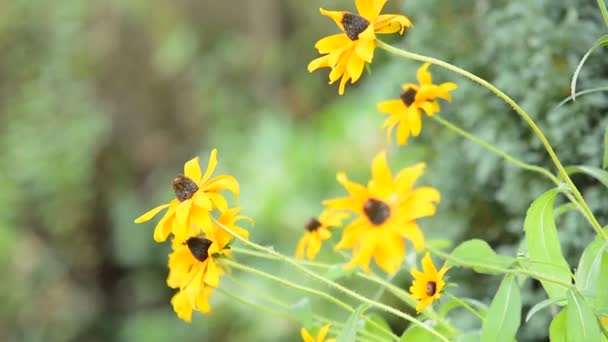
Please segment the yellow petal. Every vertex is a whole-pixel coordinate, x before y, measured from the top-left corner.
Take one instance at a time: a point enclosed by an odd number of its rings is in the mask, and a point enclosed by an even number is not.
[[[423,311],[424,309],[433,303],[433,297],[431,297],[424,299],[419,301],[419,302],[416,307],[416,311],[419,312]]]
[[[343,95],[345,90],[345,86],[348,81],[349,81],[350,77],[349,73],[346,71],[343,75],[339,87],[339,95]]]
[[[352,42],[345,33],[341,33],[322,38],[315,44],[315,48],[317,49],[320,54],[325,54],[330,53],[342,48]]]
[[[326,336],[329,331],[329,329],[331,324],[329,323],[328,323],[322,327],[319,332],[317,338],[317,342],[324,342]]]
[[[211,295],[213,290],[213,288],[209,287],[204,287],[196,298],[195,303],[196,308],[200,311],[204,313],[208,313],[212,310],[209,304],[208,299]]]
[[[184,173],[187,178],[189,178],[196,183],[198,183],[201,179],[201,171],[199,163],[199,159],[200,158],[196,157],[192,159],[185,163],[184,168]]]
[[[313,260],[316,256],[320,250],[321,246],[321,241],[313,236],[311,236],[308,241],[307,257],[309,260]]]
[[[418,178],[424,173],[425,165],[424,163],[418,163],[412,166],[403,169],[396,175],[395,182],[397,187],[396,192],[399,193],[406,193],[410,191],[413,185]]]
[[[412,25],[411,21],[406,17],[402,15],[388,14],[384,15],[379,15],[377,19],[374,24],[374,29],[376,33],[389,34],[398,32],[402,35],[405,31],[405,29],[411,27]]]
[[[217,165],[217,149],[213,149],[211,152],[206,171],[200,180],[199,184],[204,184],[210,177],[213,172],[214,172]]]
[[[296,258],[303,258],[304,256],[305,249],[308,243],[309,237],[310,235],[307,233],[305,233],[303,237],[298,241],[296,249]]]
[[[349,180],[344,172],[339,172],[337,175],[337,179],[339,183],[343,185],[346,190],[354,197],[363,197],[367,195],[367,188],[357,183],[353,182]]]
[[[191,322],[193,308],[191,303],[187,295],[183,291],[179,291],[171,298],[171,303],[175,312],[179,318],[187,322]]]
[[[355,2],[358,13],[362,16],[368,19],[372,18],[375,12],[375,5],[376,1],[374,0],[356,0]]]
[[[154,231],[154,241],[159,242],[165,242],[171,232],[173,225],[173,221],[175,218],[175,211],[168,211],[162,219],[158,223]]]
[[[239,191],[239,184],[235,177],[227,175],[221,175],[211,179],[203,188],[205,192],[218,192],[224,190],[228,190],[232,192],[238,200],[240,192]]]
[[[169,207],[170,204],[164,204],[156,207],[150,210],[136,219],[135,218],[134,223],[141,223],[145,222],[149,220],[159,213],[162,210],[168,207]]]
[[[208,211],[211,211],[213,208],[211,201],[208,197],[206,193],[203,191],[197,191],[192,197],[193,204],[197,207]]]
[[[340,11],[328,11],[322,8],[320,8],[320,12],[322,15],[330,17],[342,31],[344,31],[344,27],[342,23],[343,15],[348,12]]]
[[[219,275],[220,271],[217,266],[212,257],[209,257],[204,279],[205,284],[206,284],[213,287],[218,287],[219,285]]]
[[[310,334],[303,326],[301,329],[301,336],[303,340],[303,342],[315,342],[315,340]]]
[[[404,258],[405,250],[403,239],[396,234],[385,234],[384,237],[382,247],[375,250],[375,260],[379,267],[387,273],[390,274],[395,274],[398,270]]]
[[[324,56],[317,58],[312,61],[308,64],[307,69],[310,72],[312,72],[319,68],[328,67],[329,67],[328,58],[328,56]]]
[[[397,129],[397,141],[399,145],[404,145],[406,144],[410,134],[410,131],[409,122],[406,121],[402,121],[399,125]]]
[[[372,178],[380,188],[392,187],[393,185],[391,172],[387,162],[386,155],[386,151],[382,150],[375,156],[372,162]]]
[[[419,136],[422,127],[420,113],[418,109],[414,106],[412,106],[406,109],[408,125],[413,136]]]
[[[431,85],[432,83],[432,77],[430,72],[428,72],[428,68],[432,64],[428,62],[426,63],[425,63],[418,69],[417,74],[417,78],[420,85]]]
[[[225,197],[219,194],[210,192],[211,193],[205,193],[217,209],[219,209],[222,213],[228,210],[228,205],[226,200]]]
[[[438,103],[435,101],[427,101],[420,104],[419,107],[423,109],[426,115],[431,116],[435,113],[440,111],[438,110],[440,109]]]
[[[352,54],[348,63],[347,67],[347,71],[348,73],[351,77],[351,84],[356,82],[360,77],[362,75],[365,64],[364,60],[360,58],[357,54]]]
[[[189,226],[189,217],[190,209],[193,201],[189,199],[181,203],[176,209],[176,217],[174,221],[173,232],[177,241],[183,241],[187,240],[188,236]]]
[[[330,67],[332,67],[332,70],[329,75],[330,85],[343,76],[346,71],[350,54],[350,51],[342,51],[344,52],[330,54],[328,59]]]
[[[378,111],[385,113],[397,115],[400,113],[404,112],[405,108],[405,106],[401,100],[399,99],[393,99],[395,100],[391,100],[380,102],[377,106]]]
[[[436,279],[437,277],[437,271],[432,261],[430,254],[427,252],[424,257],[422,261],[423,271],[425,275],[432,279]]]
[[[360,39],[357,43],[355,47],[355,53],[362,59],[366,62],[368,63],[372,63],[375,47],[376,45],[375,40],[371,39]]]
[[[373,14],[372,12],[371,16],[367,18],[374,23],[377,19],[384,6],[387,1],[388,0],[374,0],[373,3],[375,4]]]
[[[424,236],[421,230],[415,222],[416,221],[412,221],[404,224],[403,223],[392,225],[391,228],[394,232],[404,238],[408,239],[412,244],[414,248],[418,251],[424,249]]]

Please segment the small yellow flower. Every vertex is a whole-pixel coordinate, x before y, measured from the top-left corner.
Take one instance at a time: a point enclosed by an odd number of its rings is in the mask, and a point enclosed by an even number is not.
[[[420,312],[440,298],[441,292],[445,285],[443,278],[449,267],[443,266],[438,273],[432,261],[429,253],[426,253],[422,261],[423,272],[414,269],[410,272],[414,278],[412,285],[409,290],[414,298],[419,300],[415,311]]]
[[[172,232],[175,240],[180,243],[185,241],[190,237],[199,235],[202,229],[211,225],[210,213],[215,207],[224,213],[229,208],[226,200],[219,192],[223,190],[228,190],[238,197],[239,193],[239,184],[233,176],[223,175],[211,178],[217,164],[217,151],[215,148],[211,153],[207,168],[203,176],[202,174],[198,157],[187,162],[184,166],[184,175],[177,175],[173,181],[172,186],[176,196],[170,203],[161,205],[149,211],[136,219],[135,223],[147,222],[164,209],[169,208],[154,230],[154,239],[158,242],[164,242]]]
[[[440,98],[451,102],[451,95],[449,92],[457,89],[457,84],[448,82],[437,85],[433,84],[431,74],[428,70],[430,63],[425,63],[418,69],[417,76],[419,84],[403,84],[402,87],[403,92],[399,99],[385,101],[378,104],[378,110],[389,115],[385,121],[383,126],[387,129],[387,137],[390,141],[393,129],[398,125],[397,134],[397,140],[398,144],[403,145],[407,143],[407,140],[410,135],[417,136],[420,134],[422,126],[421,117],[421,109],[429,116],[440,111],[440,105],[436,99]]]
[[[172,297],[171,302],[175,312],[179,318],[187,322],[191,322],[192,316],[192,312],[195,310],[205,313],[210,313],[211,308],[208,302],[210,296],[211,296],[214,288],[207,286],[201,290],[192,301],[184,291],[179,291]]]
[[[435,204],[440,201],[440,193],[432,187],[413,187],[414,183],[423,173],[425,165],[422,163],[403,169],[393,178],[386,159],[386,154],[383,150],[374,159],[372,163],[372,178],[366,187],[362,185],[349,181],[344,173],[338,173],[337,179],[346,189],[349,193],[349,197],[328,200],[323,203],[329,208],[336,210],[350,210],[359,216],[346,227],[336,249],[353,249],[353,259],[345,266],[349,269],[358,265],[368,272],[370,260],[373,257],[380,268],[390,274],[396,273],[403,261],[405,250],[404,238],[410,240],[416,250],[421,250],[424,246],[424,237],[415,220],[420,218],[435,215]]]
[[[333,35],[323,38],[316,43],[315,47],[323,56],[311,61],[308,66],[309,73],[324,66],[332,69],[329,75],[330,85],[341,78],[338,94],[342,95],[346,84],[349,80],[354,84],[360,77],[366,63],[371,63],[376,45],[376,33],[388,34],[398,32],[402,35],[406,28],[412,26],[411,20],[402,15],[389,14],[381,15],[380,13],[387,0],[355,0],[358,14],[345,11],[328,11],[321,8],[320,13],[334,20],[343,33]]]
[[[301,331],[301,336],[303,340],[303,342],[334,342],[337,340],[334,338],[325,339],[329,331],[331,323],[328,323],[321,328],[318,334],[316,339],[304,328],[302,326]]]
[[[311,218],[305,226],[306,231],[303,237],[298,242],[296,250],[296,258],[303,258],[306,250],[306,257],[310,260],[314,259],[318,253],[321,247],[322,241],[329,239],[331,237],[331,233],[328,227],[338,227],[342,225],[342,220],[348,216],[345,212],[337,212],[326,210],[317,218]]]

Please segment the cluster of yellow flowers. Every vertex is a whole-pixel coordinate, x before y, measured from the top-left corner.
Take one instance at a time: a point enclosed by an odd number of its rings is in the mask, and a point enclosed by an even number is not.
[[[393,178],[384,150],[373,158],[371,169],[372,177],[366,186],[350,181],[344,173],[338,173],[337,179],[348,192],[348,196],[324,201],[325,211],[317,218],[311,219],[306,226],[305,236],[299,241],[295,256],[314,259],[319,251],[323,242],[331,237],[330,227],[340,227],[350,211],[355,217],[345,226],[340,241],[335,245],[335,250],[352,249],[352,259],[345,267],[350,268],[357,266],[369,272],[370,260],[374,259],[378,267],[389,274],[395,274],[401,267],[405,252],[405,240],[409,240],[416,251],[424,250],[424,235],[415,220],[434,215],[441,194],[435,189],[427,186],[414,187],[416,180],[423,174],[425,165],[421,163],[402,169]],[[402,33],[413,24],[406,16],[380,13],[387,0],[355,0],[358,14],[345,11],[328,11],[321,8],[321,13],[335,21],[342,33],[320,39],[315,47],[323,56],[312,61],[307,68],[311,72],[322,67],[330,68],[329,78],[330,84],[341,78],[338,94],[343,95],[346,82],[355,83],[361,76],[366,63],[371,63],[377,43],[376,34]],[[457,88],[456,83],[433,84],[428,62],[418,69],[417,83],[402,84],[402,91],[398,99],[388,100],[378,104],[378,110],[388,115],[384,123],[389,142],[396,126],[396,140],[399,145],[406,144],[409,136],[419,136],[422,126],[421,117],[422,111],[430,117],[441,109],[437,99],[451,100],[450,92]],[[419,300],[416,310],[420,311],[438,299],[445,284],[443,277],[448,268],[444,267],[438,272],[427,252],[422,261],[422,272],[415,269],[410,271],[414,279],[410,291],[413,297]]]
[[[169,203],[158,206],[136,219],[134,223],[141,223],[150,220],[162,210],[168,209],[157,225],[154,232],[154,240],[160,244],[171,237],[173,250],[169,257],[169,274],[167,280],[168,286],[178,290],[171,302],[178,317],[186,321],[191,321],[193,309],[206,313],[211,310],[208,301],[214,289],[219,286],[220,276],[223,272],[215,260],[221,256],[231,256],[228,247],[233,237],[224,227],[244,238],[248,238],[249,234],[247,230],[236,225],[239,220],[251,220],[247,217],[238,215],[240,208],[229,206],[227,200],[220,192],[227,190],[233,193],[238,201],[239,185],[234,177],[227,175],[212,176],[217,164],[217,152],[215,148],[211,153],[206,171],[202,175],[198,157],[187,162],[184,166],[184,174],[176,176],[171,184],[176,198]],[[218,217],[214,218],[215,213]]]

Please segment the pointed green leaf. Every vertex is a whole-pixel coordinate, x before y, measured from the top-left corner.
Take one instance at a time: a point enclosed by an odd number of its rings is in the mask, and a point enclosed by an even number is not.
[[[365,323],[364,330],[368,332],[373,336],[381,337],[384,339],[389,340],[393,337],[385,331],[392,331],[389,325],[383,317],[375,313],[370,314],[372,315],[368,315],[368,319]],[[376,325],[370,324],[370,320],[371,321],[377,324]],[[378,326],[385,328],[384,330],[379,328]]]
[[[550,342],[566,342],[566,324],[567,308],[564,308],[558,315],[554,317],[550,325]]]
[[[350,342],[356,340],[357,330],[363,326],[361,318],[364,312],[370,306],[365,304],[359,306],[349,317],[346,322],[345,325],[340,333],[337,338],[337,342]]]
[[[515,258],[496,254],[492,249],[485,241],[478,239],[472,239],[462,243],[452,251],[451,255],[453,259],[448,262],[448,264],[470,267],[478,273],[499,274],[501,269],[507,268],[515,262]]]
[[[606,292],[605,289],[606,283],[602,284],[598,283],[601,271],[608,272],[608,270],[602,270],[602,262],[608,250],[608,242],[601,240],[595,240],[585,249],[580,259],[576,273],[577,282],[576,286],[582,294],[589,298],[595,298],[598,294],[598,289],[602,289],[599,292]]]
[[[565,168],[566,172],[569,174],[583,173],[594,178],[600,182],[606,187],[608,188],[608,171],[603,170],[595,167],[580,165],[582,166],[570,166]]]
[[[429,331],[418,326],[412,326],[406,330],[401,337],[399,341],[402,342],[409,342],[413,341],[418,342],[440,342],[441,340],[436,336],[429,332]],[[437,326],[433,327],[440,332]]]
[[[573,100],[575,100],[576,88],[576,83],[580,72],[586,60],[593,51],[600,46],[608,45],[608,35],[604,35],[597,40],[592,47],[588,50],[579,63],[576,69],[571,82],[571,93],[573,97]]]
[[[292,305],[290,308],[294,315],[303,327],[310,330],[313,326],[313,313],[309,298],[304,298]]]
[[[598,5],[600,8],[600,10],[604,19],[606,26],[608,26],[608,10],[604,2],[604,0],[598,0]]]
[[[566,317],[566,341],[571,342],[596,342],[601,340],[601,334],[597,318],[596,317],[591,308],[583,296],[575,291],[571,290],[567,292],[568,306]]]
[[[546,192],[534,201],[527,212],[524,224],[525,234],[530,261],[528,268],[532,271],[553,279],[566,283],[571,283],[569,267],[562,253],[555,223],[553,210],[555,198],[559,191],[558,189],[553,189]],[[550,282],[541,280],[542,285],[550,298],[556,298],[565,297],[566,287]]]
[[[512,342],[515,338],[521,319],[521,300],[519,288],[513,275],[507,275],[503,280],[491,304],[487,315],[482,327],[481,341]]]
[[[557,298],[553,299],[549,298],[542,301],[533,306],[530,310],[526,316],[525,321],[526,322],[528,322],[534,314],[547,307],[551,305],[556,304],[562,306],[566,304],[566,299],[565,297],[563,298]]]

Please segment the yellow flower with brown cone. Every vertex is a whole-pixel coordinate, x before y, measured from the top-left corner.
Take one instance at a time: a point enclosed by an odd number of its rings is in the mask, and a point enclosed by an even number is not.
[[[325,201],[323,202],[328,208],[336,210],[349,210],[358,215],[344,230],[336,249],[353,249],[353,258],[345,267],[350,268],[360,265],[365,271],[369,271],[369,264],[372,256],[380,268],[390,274],[394,274],[399,268],[403,260],[405,252],[405,246],[404,239],[409,239],[416,250],[421,250],[424,246],[424,235],[415,221],[420,218],[434,215],[436,203],[440,201],[440,193],[432,187],[414,187],[414,183],[423,173],[425,165],[421,163],[403,169],[393,178],[386,159],[386,153],[382,151],[376,155],[372,163],[372,178],[369,182],[367,187],[350,181],[344,173],[338,173],[337,180],[349,191],[349,196]]]
[[[310,260],[314,259],[320,250],[323,241],[329,239],[331,236],[330,227],[338,227],[342,225],[342,220],[348,216],[348,214],[344,212],[337,212],[329,210],[325,210],[318,218],[311,218],[307,223],[305,227],[306,231],[304,235],[298,242],[296,250],[296,258],[303,258],[305,253],[307,258]]]
[[[172,186],[176,196],[170,203],[157,206],[136,219],[134,223],[142,223],[151,219],[161,211],[168,208],[165,214],[157,224],[154,233],[154,241],[159,242],[164,242],[172,232],[177,242],[184,242],[190,237],[198,235],[204,227],[209,227],[211,223],[210,213],[215,207],[221,212],[228,211],[228,205],[224,196],[218,192],[229,189],[238,199],[239,191],[239,184],[233,176],[227,175],[221,175],[210,178],[217,165],[217,149],[212,150],[206,171],[202,174],[198,157],[192,159],[184,164],[184,174],[176,176],[172,183]]]
[[[303,342],[334,342],[337,340],[334,338],[325,339],[329,331],[331,324],[329,323],[322,327],[317,335],[315,339],[303,326],[301,329],[301,336],[303,340]]]
[[[389,115],[386,119],[383,126],[387,129],[387,139],[390,141],[394,127],[398,126],[396,135],[398,144],[402,145],[406,144],[410,135],[414,136],[418,136],[422,130],[421,110],[425,112],[429,117],[440,111],[440,106],[437,99],[440,98],[451,102],[451,96],[450,91],[457,89],[457,84],[448,82],[437,85],[432,83],[432,76],[428,69],[431,63],[425,63],[418,69],[417,76],[419,84],[408,83],[402,85],[402,93],[399,99],[395,99],[382,102],[378,104],[378,110]]]
[[[422,272],[415,269],[411,270],[411,273],[414,278],[410,291],[413,297],[419,301],[416,307],[416,311],[420,312],[440,298],[441,292],[445,285],[444,276],[449,269],[447,266],[442,266],[441,270],[437,271],[428,252],[427,252],[422,261]]]
[[[387,34],[398,32],[402,35],[406,28],[412,26],[411,21],[403,15],[389,14],[380,14],[387,0],[356,0],[355,2],[358,14],[345,11],[328,11],[322,8],[320,10],[321,14],[330,17],[343,32],[323,38],[316,43],[315,47],[322,56],[310,62],[308,66],[309,73],[319,68],[328,67],[332,69],[329,75],[330,85],[341,78],[339,89],[340,96],[344,93],[345,85],[350,80],[353,84],[360,78],[366,63],[371,63],[373,58],[376,45],[376,33]]]

